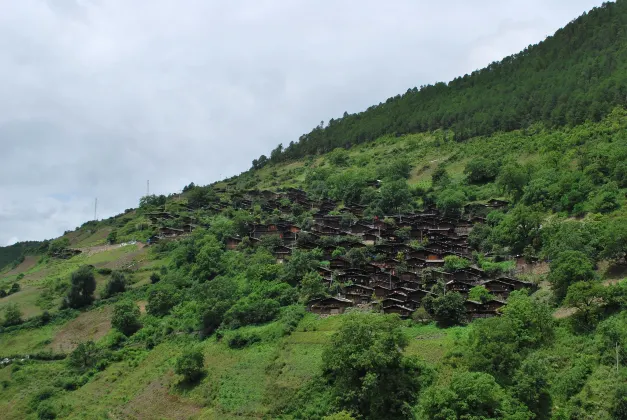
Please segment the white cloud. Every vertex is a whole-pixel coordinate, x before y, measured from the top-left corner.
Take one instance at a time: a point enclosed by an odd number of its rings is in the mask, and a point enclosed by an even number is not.
[[[0,162],[0,242],[54,237],[92,218],[94,197],[99,197],[99,214],[106,218],[136,204],[150,178],[153,192],[170,193],[192,181],[202,184],[246,170],[253,159],[282,143],[287,144],[323,120],[358,111],[414,86],[452,79],[537,42],[600,1],[590,0],[473,1],[451,0],[442,2],[398,0],[383,3],[375,0],[287,1],[123,0],[0,0]]]

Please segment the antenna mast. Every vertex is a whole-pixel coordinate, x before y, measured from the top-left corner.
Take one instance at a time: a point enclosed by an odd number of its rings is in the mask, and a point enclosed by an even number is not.
[[[97,208],[98,200],[96,196],[95,200],[94,211],[94,221],[97,221]]]
[[[147,180],[147,196],[151,195],[150,194],[150,187],[149,180]]]

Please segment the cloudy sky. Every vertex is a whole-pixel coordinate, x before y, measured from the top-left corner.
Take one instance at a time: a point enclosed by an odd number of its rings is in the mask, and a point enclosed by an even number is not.
[[[152,193],[174,193],[190,182],[204,184],[248,170],[251,161],[281,143],[287,144],[319,123],[347,112],[356,112],[415,86],[451,79],[479,68],[541,40],[588,9],[601,4],[601,0],[327,0],[0,0],[0,245],[55,237],[93,218],[94,197],[99,197],[99,217],[109,217],[137,204],[149,178]]]

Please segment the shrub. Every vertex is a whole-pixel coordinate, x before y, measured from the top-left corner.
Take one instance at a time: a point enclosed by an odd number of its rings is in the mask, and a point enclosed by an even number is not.
[[[56,411],[49,401],[45,401],[40,404],[39,405],[37,409],[37,415],[38,419],[45,420],[56,419],[57,415]]]
[[[119,302],[115,305],[111,322],[112,326],[127,336],[129,336],[133,334],[141,328],[141,325],[139,320],[140,316],[140,311],[138,306],[133,302],[129,300]]]
[[[444,257],[444,266],[445,270],[450,271],[454,271],[464,269],[470,267],[470,261],[464,258],[453,255],[449,255]]]
[[[19,284],[17,283],[13,283],[8,293],[9,295],[12,294],[19,292],[21,288]]]
[[[472,301],[484,303],[494,298],[487,289],[483,286],[476,286],[469,290],[468,300],[474,300]]]
[[[225,324],[232,328],[236,328],[247,325],[260,324],[273,320],[278,314],[280,305],[275,299],[265,299],[254,296],[241,299],[227,311],[224,317]]]
[[[126,279],[123,273],[117,271],[113,271],[111,277],[106,286],[103,296],[106,298],[114,296],[115,294],[122,293],[126,290]]]
[[[98,274],[105,275],[110,275],[112,273],[112,269],[108,268],[99,268],[96,270]]]
[[[227,343],[230,348],[235,349],[240,349],[261,341],[262,341],[261,337],[257,334],[253,332],[236,331],[232,334],[228,336]]]
[[[204,357],[202,353],[199,349],[186,349],[177,359],[175,365],[175,372],[183,377],[186,382],[192,382],[201,378],[204,372]]]
[[[106,239],[109,244],[115,244],[117,241],[117,232],[116,230],[112,230],[108,235]]]
[[[12,303],[7,305],[5,309],[5,315],[4,326],[10,326],[17,325],[22,323],[22,313],[16,303]]]
[[[160,275],[158,273],[154,273],[154,271],[150,276],[150,280],[152,284],[158,283],[161,279]]]

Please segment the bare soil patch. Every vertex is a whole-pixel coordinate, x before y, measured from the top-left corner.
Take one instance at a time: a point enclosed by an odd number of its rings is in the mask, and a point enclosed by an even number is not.
[[[144,390],[126,405],[122,413],[132,419],[144,420],[161,418],[164,419],[183,420],[193,418],[201,411],[201,407],[189,401],[185,401],[179,396],[170,394],[168,388],[168,384],[172,382],[172,373],[164,377],[154,380],[146,386]]]
[[[75,319],[67,323],[55,336],[50,346],[53,351],[62,352],[69,352],[75,349],[79,343],[90,340],[96,341],[105,336],[111,328],[111,318],[113,309],[112,305],[98,308],[80,315]]]

